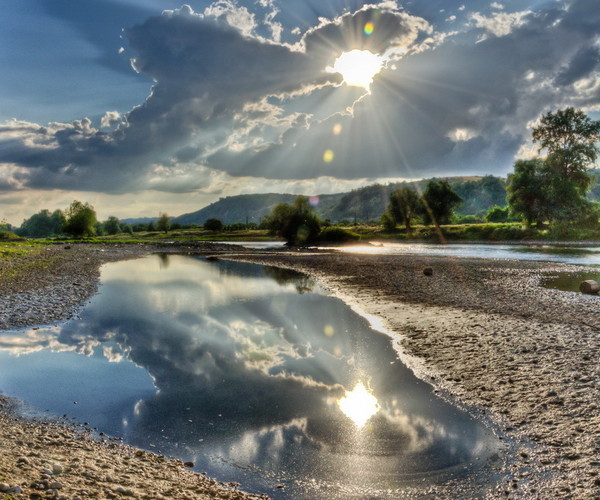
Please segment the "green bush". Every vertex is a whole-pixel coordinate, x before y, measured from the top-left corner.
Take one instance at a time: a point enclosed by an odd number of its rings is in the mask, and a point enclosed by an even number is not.
[[[0,231],[0,241],[18,240],[22,240],[23,238],[10,231]]]
[[[360,239],[360,235],[340,227],[334,226],[330,226],[332,227],[327,227],[320,232],[317,239],[319,242],[334,243],[346,243],[359,240]]]
[[[205,222],[203,226],[204,229],[208,231],[219,231],[223,230],[224,226],[223,222],[219,219],[214,218],[210,218],[205,221]]]

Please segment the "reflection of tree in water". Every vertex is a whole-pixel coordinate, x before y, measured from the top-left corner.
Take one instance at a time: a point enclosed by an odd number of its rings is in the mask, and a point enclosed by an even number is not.
[[[169,254],[165,253],[158,253],[159,263],[160,270],[161,269],[167,269],[169,266]]]
[[[285,285],[290,284],[294,285],[300,294],[311,292],[315,285],[315,279],[303,273],[293,270],[278,267],[264,266],[264,273],[271,278],[272,278],[280,285]]]

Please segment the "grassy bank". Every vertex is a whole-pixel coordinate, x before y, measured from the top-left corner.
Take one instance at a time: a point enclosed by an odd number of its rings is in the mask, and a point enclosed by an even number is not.
[[[464,224],[444,225],[437,228],[433,226],[416,225],[409,231],[399,227],[393,230],[386,230],[380,225],[356,224],[342,228],[356,234],[364,241],[381,240],[438,242],[457,241],[491,242],[508,241],[518,242],[537,241],[561,241],[566,242],[589,241],[600,241],[600,229],[583,229],[570,226],[549,228],[529,228],[519,223],[483,223],[479,224]],[[108,236],[100,236],[84,239],[85,243],[116,244],[140,244],[174,242],[212,242],[216,241],[229,242],[253,242],[281,240],[266,230],[235,230],[209,231],[196,228],[161,232],[136,232],[132,234],[124,233]],[[1,244],[15,247],[47,243],[58,243],[67,244],[82,241],[64,237],[6,242]],[[342,226],[331,226],[323,230],[331,232]]]

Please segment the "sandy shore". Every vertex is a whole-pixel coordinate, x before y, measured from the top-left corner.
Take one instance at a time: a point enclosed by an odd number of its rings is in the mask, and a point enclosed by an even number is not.
[[[483,411],[505,430],[517,450],[501,484],[489,490],[489,498],[600,498],[600,421],[598,381],[600,341],[600,298],[540,288],[541,273],[581,270],[575,266],[531,262],[403,256],[360,256],[340,254],[238,252],[233,258],[292,268],[312,274],[334,293],[356,307],[381,320],[390,332],[396,335],[406,363],[443,392]],[[253,498],[186,469],[185,464],[123,446],[112,440],[98,441],[84,432],[57,424],[24,422],[7,409],[11,402],[5,399],[0,416],[0,499],[3,489],[12,489],[15,498],[45,498],[48,492],[62,498],[107,498],[126,495],[141,498]],[[140,256],[152,251],[224,253],[232,247],[106,247],[75,245],[70,250],[59,246],[43,250],[48,265],[20,274],[18,279],[0,277],[0,328],[48,323],[66,318],[96,290],[100,263]],[[423,267],[433,267],[433,276],[424,276]],[[60,488],[49,488],[59,482]]]

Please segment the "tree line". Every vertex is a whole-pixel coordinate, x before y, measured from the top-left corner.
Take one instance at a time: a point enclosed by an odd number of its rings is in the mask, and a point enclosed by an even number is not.
[[[104,221],[98,221],[96,211],[91,204],[75,200],[64,210],[51,211],[44,209],[24,220],[21,226],[14,230],[16,234],[23,237],[38,238],[64,235],[76,238],[84,238],[98,236],[115,235],[121,233],[133,234],[133,232],[148,231],[167,231],[177,227],[170,222],[170,217],[165,213],[160,214],[158,220],[145,224],[139,224],[133,225],[122,222],[117,216],[110,216]]]

